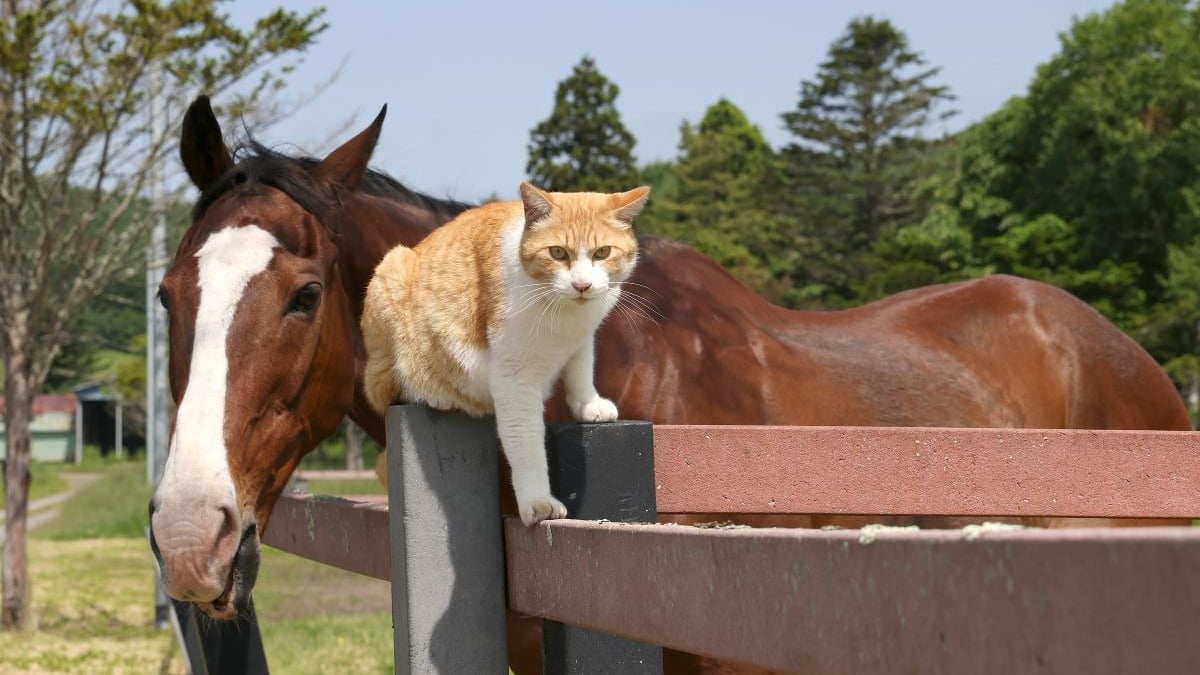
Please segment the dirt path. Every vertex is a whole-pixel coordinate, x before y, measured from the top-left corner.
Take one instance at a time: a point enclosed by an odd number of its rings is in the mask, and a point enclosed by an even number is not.
[[[68,482],[68,488],[64,491],[57,494],[30,502],[27,520],[27,530],[31,531],[51,521],[57,517],[61,504],[71,498],[79,491],[99,478],[99,474],[75,473],[62,473],[62,477]],[[0,510],[0,545],[5,541],[5,533],[3,527],[6,520],[6,514],[4,510]]]

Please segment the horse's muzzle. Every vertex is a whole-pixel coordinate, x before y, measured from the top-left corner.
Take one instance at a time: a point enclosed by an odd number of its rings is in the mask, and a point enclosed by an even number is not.
[[[194,603],[201,611],[215,619],[233,619],[248,605],[251,590],[256,580],[259,566],[259,541],[256,524],[252,520],[248,525],[238,528],[238,516],[230,509],[191,509],[181,515],[177,512],[168,514],[159,509],[157,500],[151,500],[150,546],[158,564],[164,588],[169,596],[175,599]]]

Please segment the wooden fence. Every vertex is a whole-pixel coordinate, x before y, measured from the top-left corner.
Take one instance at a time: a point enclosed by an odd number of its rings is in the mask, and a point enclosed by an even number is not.
[[[1200,518],[1200,433],[1062,430],[656,426],[640,423],[554,427],[549,435],[552,483],[574,519],[525,527],[498,514],[498,450],[492,423],[403,405],[388,415],[391,517],[387,500],[288,495],[278,502],[265,538],[267,544],[340,568],[392,581],[396,673],[506,673],[504,606],[545,619],[546,672],[661,673],[661,646],[789,672],[820,673],[1194,673],[1200,655],[1200,527],[1047,530],[976,526],[954,531],[866,527],[860,530],[752,529],[651,524],[658,513],[919,515]]]

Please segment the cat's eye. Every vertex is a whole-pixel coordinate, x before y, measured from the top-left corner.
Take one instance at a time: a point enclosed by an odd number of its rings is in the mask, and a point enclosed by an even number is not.
[[[593,253],[593,258],[597,260],[601,260],[605,259],[610,256],[611,250],[611,246],[603,246],[596,249]]]
[[[567,250],[561,246],[551,246],[548,250],[551,257],[556,260],[562,261],[568,258]]]

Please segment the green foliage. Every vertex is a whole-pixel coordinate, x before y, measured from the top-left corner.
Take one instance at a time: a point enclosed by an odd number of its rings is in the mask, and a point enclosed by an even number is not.
[[[923,218],[915,194],[917,185],[931,174],[929,155],[935,151],[922,135],[929,122],[955,114],[943,105],[953,98],[946,87],[931,83],[939,72],[909,47],[907,38],[888,21],[865,17],[851,21],[845,33],[834,42],[814,81],[803,81],[796,109],[781,116],[796,141],[784,149],[792,213],[802,228],[799,233],[805,278],[797,296],[839,305],[859,300],[878,261],[872,247],[878,240],[894,235],[899,228],[917,223]],[[918,279],[933,275],[932,269],[918,274]]]
[[[0,348],[10,374],[28,380],[28,389],[39,390],[59,352],[88,320],[84,311],[114,283],[140,270],[149,210],[140,199],[152,171],[166,156],[172,135],[149,136],[145,115],[155,90],[169,110],[182,110],[184,101],[201,91],[218,94],[237,86],[227,99],[243,110],[255,105],[264,93],[279,86],[289,63],[276,63],[307,47],[323,29],[320,9],[302,14],[278,10],[246,30],[233,25],[218,0],[85,4],[62,0],[39,2],[20,0],[7,5],[0,33],[0,109],[11,113],[0,117],[0,147],[8,148],[0,162],[0,306],[9,320],[0,335]],[[161,82],[151,79],[160,66]]]
[[[668,183],[661,194],[655,194],[655,212],[642,228],[688,242],[711,257],[740,279],[761,291],[777,291],[794,261],[790,260],[781,237],[783,230],[773,196],[778,194],[780,167],[777,157],[760,132],[732,102],[722,99],[709,107],[698,126],[684,121],[681,131],[680,156],[670,171],[662,170],[655,178]]]
[[[1161,281],[1163,288],[1163,299],[1147,312],[1136,334],[1145,345],[1164,362],[1164,367],[1185,396],[1194,424],[1200,424],[1200,235],[1186,245],[1168,245],[1168,272]]]
[[[1200,98],[1200,12],[1195,3],[1178,0],[1130,0],[1104,12],[1079,19],[1062,38],[1062,51],[1039,69],[1026,97],[1010,101],[1002,110],[963,135],[960,186],[952,201],[967,228],[986,244],[997,268],[1055,282],[1089,301],[1127,328],[1135,325],[1146,303],[1161,299],[1169,245],[1185,243],[1200,232],[1194,195],[1200,173],[1200,114],[1194,102]]]
[[[573,68],[572,75],[558,84],[552,114],[533,129],[528,149],[529,155],[526,170],[532,182],[542,188],[551,191],[580,191],[613,192],[625,191],[637,186],[638,175],[632,151],[636,140],[624,126],[614,103],[620,89],[598,71],[593,60],[586,56]]]
[[[671,206],[678,203],[679,189],[679,179],[674,162],[658,161],[643,166],[640,171],[642,184],[651,187],[651,197],[642,213],[636,220],[636,229],[644,233],[664,235],[670,230],[671,224],[677,220],[678,215]]]

